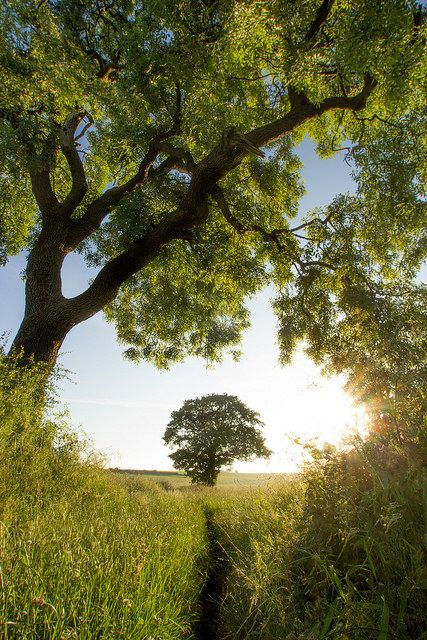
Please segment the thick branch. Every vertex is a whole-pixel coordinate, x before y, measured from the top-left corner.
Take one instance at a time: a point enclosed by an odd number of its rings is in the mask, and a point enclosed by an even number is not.
[[[97,75],[98,78],[105,81],[107,80],[114,79],[117,72],[124,69],[124,65],[114,62],[108,61],[95,51],[90,54],[93,60],[94,59],[98,62],[99,68]]]
[[[353,96],[333,96],[325,99],[317,106],[310,102],[305,94],[296,92],[290,89],[291,109],[285,116],[253,130],[244,136],[256,147],[261,147],[273,142],[292,130],[309,119],[322,114],[327,111],[334,110],[344,110],[357,111],[365,107],[368,98],[377,84],[376,80],[369,74],[365,74],[363,87],[360,92]]]
[[[25,140],[23,143],[27,153],[29,168],[29,172],[32,188],[32,192],[36,201],[43,219],[45,221],[51,217],[53,212],[57,212],[59,206],[59,202],[53,189],[50,177],[51,169],[54,163],[55,147],[50,137],[45,143],[41,153],[37,154],[33,143]]]
[[[75,34],[81,43],[82,49],[87,56],[98,64],[98,70],[97,77],[103,81],[115,80],[119,71],[125,68],[125,65],[120,64],[121,53],[120,50],[116,51],[112,59],[109,60],[97,50],[95,45],[88,32],[87,29],[80,30],[75,28]],[[118,31],[114,24],[109,21],[114,30],[114,31]],[[122,16],[119,17],[126,22],[127,23],[126,19]]]
[[[50,169],[45,166],[37,167],[32,166],[29,170],[30,178],[31,180],[32,192],[39,208],[42,218],[46,218],[59,207],[59,202],[52,188],[50,177]]]
[[[376,81],[370,75],[366,73],[363,86],[360,92],[353,96],[335,96],[325,99],[318,105],[313,104],[304,93],[294,91],[291,87],[289,92],[291,108],[284,116],[255,129],[241,136],[246,144],[235,145],[235,136],[222,136],[221,143],[210,152],[198,165],[199,170],[203,171],[216,182],[241,163],[244,157],[281,138],[308,120],[330,110],[349,110],[356,111],[363,108],[366,104],[367,99],[376,85]]]
[[[368,72],[364,77],[364,83],[360,92],[352,97],[344,96],[338,96],[327,98],[320,104],[321,113],[331,110],[346,110],[357,111],[365,107],[368,98],[377,84],[377,82]]]
[[[321,4],[316,13],[315,18],[313,22],[307,32],[304,40],[306,44],[310,44],[314,42],[320,30],[327,20],[331,11],[332,7],[334,3],[334,0],[323,0],[322,4]]]
[[[128,279],[139,271],[147,264],[157,257],[163,246],[175,239],[187,239],[189,230],[205,222],[209,213],[208,196],[211,185],[197,172],[189,186],[185,200],[178,208],[149,230],[140,238],[135,241],[122,253],[108,262],[101,270],[93,282],[83,294],[67,301],[68,311],[76,324],[90,317],[114,300],[121,285]]]
[[[79,110],[68,117],[61,129],[60,134],[60,147],[67,161],[70,170],[72,181],[72,186],[69,193],[62,204],[65,211],[69,216],[82,201],[87,191],[88,186],[86,179],[84,167],[76,146],[76,142],[75,133],[80,123],[86,116],[90,120],[84,128],[84,133],[92,122],[92,118],[83,110]],[[79,138],[84,134],[82,133]]]
[[[81,219],[72,222],[67,241],[67,246],[68,250],[72,250],[81,242],[99,228],[106,216],[120,203],[123,198],[137,187],[142,185],[152,179],[157,178],[175,169],[180,171],[184,171],[184,166],[180,160],[174,157],[166,159],[156,169],[152,166],[157,156],[157,151],[153,158],[149,152],[141,164],[138,171],[132,178],[122,185],[110,188],[88,206],[84,215]]]
[[[68,241],[69,249],[73,249],[83,240],[100,227],[103,221],[113,208],[117,206],[122,199],[136,188],[151,178],[159,176],[173,169],[184,169],[183,153],[168,145],[166,141],[181,132],[181,120],[182,102],[180,86],[177,82],[175,109],[172,126],[168,130],[158,132],[151,141],[146,154],[141,162],[137,171],[129,180],[120,185],[112,187],[106,191],[89,205],[83,217],[73,223],[71,227]],[[171,157],[154,169],[154,165],[160,153],[165,150],[169,153],[172,149]],[[186,161],[188,162],[188,157],[187,153]]]
[[[43,149],[41,153],[37,153],[34,143],[19,130],[21,125],[20,118],[22,110],[14,110],[0,109],[0,118],[4,120],[17,132],[19,141],[21,143],[26,155],[33,194],[43,219],[59,206],[59,202],[54,192],[50,179],[50,174],[55,152],[55,147],[50,137],[45,141]],[[26,112],[31,114],[31,109]]]

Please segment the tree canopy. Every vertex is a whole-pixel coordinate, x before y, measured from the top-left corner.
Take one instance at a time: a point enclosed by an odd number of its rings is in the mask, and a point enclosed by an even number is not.
[[[259,429],[263,424],[258,413],[250,409],[235,396],[224,394],[211,394],[203,397],[185,401],[180,410],[173,412],[163,438],[167,446],[176,449],[170,456],[176,469],[185,471],[193,483],[214,486],[221,468],[230,465],[236,460],[248,461],[258,457],[268,458],[272,453],[265,445],[263,437]]]
[[[329,0],[181,0],[149,0],[143,4],[130,0],[7,0],[0,9],[0,165],[0,259],[25,247],[30,249],[26,280],[26,312],[13,347],[38,360],[54,361],[65,336],[72,327],[104,308],[131,360],[145,359],[163,368],[191,354],[215,362],[227,350],[237,356],[240,334],[250,323],[245,301],[268,283],[274,283],[282,360],[287,362],[300,339],[306,340],[310,354],[335,369],[354,371],[355,358],[361,364],[368,334],[372,356],[400,307],[405,306],[411,327],[425,326],[425,289],[414,280],[426,256],[426,12],[413,1]],[[297,148],[308,135],[323,158],[344,150],[357,184],[356,193],[339,195],[328,206],[298,218],[299,201],[304,191]],[[79,250],[99,273],[83,293],[67,300],[61,292],[61,268],[66,254]]]

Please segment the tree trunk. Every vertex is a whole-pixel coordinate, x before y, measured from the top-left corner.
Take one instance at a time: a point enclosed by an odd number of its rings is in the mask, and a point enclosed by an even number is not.
[[[26,271],[25,310],[23,320],[11,347],[10,354],[21,354],[20,362],[24,364],[31,361],[47,363],[51,368],[55,364],[58,352],[68,332],[73,325],[66,308],[66,299],[62,296],[61,285],[61,270],[66,253],[63,248],[62,238],[63,234],[63,229],[54,230],[50,229],[41,233],[29,255]]]
[[[206,482],[207,486],[211,486],[211,487],[215,486],[219,472],[217,460],[217,456],[216,452],[208,452],[208,460],[206,470]]]
[[[10,354],[20,354],[24,364],[32,360],[36,362],[43,362],[47,364],[52,368],[55,364],[59,350],[71,326],[64,322],[63,315],[59,309],[53,306],[45,308],[38,314],[28,314],[26,313],[16,336],[11,347]]]

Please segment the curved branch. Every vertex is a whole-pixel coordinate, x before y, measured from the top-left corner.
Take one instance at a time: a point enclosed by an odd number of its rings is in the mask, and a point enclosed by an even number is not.
[[[127,195],[133,191],[136,187],[141,186],[150,180],[157,178],[175,169],[179,171],[184,171],[185,167],[179,159],[175,157],[168,158],[155,168],[152,166],[157,156],[157,151],[154,157],[149,152],[140,165],[138,172],[130,179],[122,185],[110,188],[89,205],[83,217],[71,223],[67,240],[67,249],[72,250],[81,242],[88,237],[99,228],[104,220],[109,214],[123,199]]]
[[[177,81],[176,88],[175,111],[172,126],[167,130],[158,132],[151,141],[146,154],[140,164],[136,173],[123,184],[109,188],[88,206],[82,218],[72,222],[69,233],[68,245],[70,250],[74,249],[79,243],[99,228],[105,218],[119,203],[123,198],[149,179],[165,174],[173,169],[182,170],[188,173],[189,165],[194,162],[189,153],[176,149],[167,143],[167,140],[181,132],[182,98],[180,86]],[[172,156],[155,168],[153,167],[161,151],[165,151]],[[76,150],[80,164],[80,159]]]
[[[297,260],[297,262],[303,270],[307,267],[314,266],[318,266],[322,267],[327,268],[334,271],[338,269],[338,267],[337,266],[327,262],[319,260],[313,260],[307,261]]]
[[[325,99],[318,105],[314,105],[303,92],[295,92],[292,88],[288,89],[291,103],[291,109],[285,116],[255,129],[244,135],[255,147],[261,147],[273,142],[288,133],[307,120],[331,110],[342,110],[359,111],[365,107],[368,98],[378,83],[368,72],[364,77],[364,81],[362,89],[355,96],[333,96]]]
[[[51,219],[52,215],[57,213],[60,204],[52,186],[50,175],[55,161],[55,155],[56,151],[54,141],[49,137],[45,142],[41,153],[37,153],[34,144],[27,140],[23,141],[28,158],[29,172],[33,194],[44,222]]]
[[[88,187],[83,164],[76,146],[77,140],[81,138],[93,122],[92,117],[84,110],[82,109],[69,115],[61,129],[60,134],[60,144],[61,150],[67,161],[70,170],[72,181],[72,186],[62,205],[67,214],[71,215],[75,209],[82,201],[87,191]],[[78,137],[75,137],[76,130],[81,122],[85,117],[89,120]]]
[[[87,290],[80,295],[66,301],[67,310],[74,325],[92,316],[114,300],[121,285],[132,276],[157,257],[163,246],[175,239],[187,239],[189,230],[205,222],[209,212],[206,185],[196,176],[190,185],[184,202],[175,210],[146,232],[142,237],[137,239],[124,251],[118,256],[112,259],[103,267]]]
[[[240,234],[251,232],[259,233],[265,241],[272,242],[277,246],[280,251],[283,251],[285,247],[280,241],[281,236],[290,234],[296,237],[301,237],[294,233],[294,229],[283,228],[281,229],[274,229],[271,231],[267,231],[258,225],[244,225],[232,215],[228,204],[223,192],[219,187],[215,187],[212,191],[212,196],[220,208],[227,222]],[[303,269],[312,266],[318,266],[334,270],[338,269],[336,266],[325,261],[316,261],[318,260],[304,261],[298,258],[294,261]],[[298,229],[308,225],[301,225]],[[323,219],[321,222],[325,222]]]
[[[358,111],[362,109],[366,106],[367,100],[370,95],[378,83],[371,74],[367,73],[364,76],[364,83],[361,91],[352,97],[346,96],[338,96],[327,98],[321,102],[319,107],[322,113],[331,110],[345,110]]]
[[[212,191],[211,195],[218,205],[224,217],[231,226],[240,234],[255,232],[260,234],[265,241],[270,241],[274,243],[283,251],[283,246],[280,242],[280,236],[288,234],[294,235],[292,231],[288,228],[274,229],[271,231],[267,231],[262,227],[256,224],[248,226],[243,224],[236,218],[232,214],[226,199],[222,190],[220,187],[216,186]]]
[[[310,26],[304,38],[304,42],[309,45],[314,42],[322,27],[326,22],[330,14],[332,7],[334,3],[334,0],[323,0],[322,4],[321,4],[316,13],[314,20]]]

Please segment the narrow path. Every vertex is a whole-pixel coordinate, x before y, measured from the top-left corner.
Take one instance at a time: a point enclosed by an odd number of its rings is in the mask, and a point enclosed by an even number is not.
[[[200,607],[200,616],[194,628],[194,636],[195,640],[219,640],[219,635],[220,613],[221,605],[225,595],[226,578],[229,568],[227,559],[219,542],[218,528],[215,522],[215,512],[212,507],[206,506],[204,511],[206,522],[206,533],[208,545],[208,570],[206,580],[200,595],[199,605]]]

